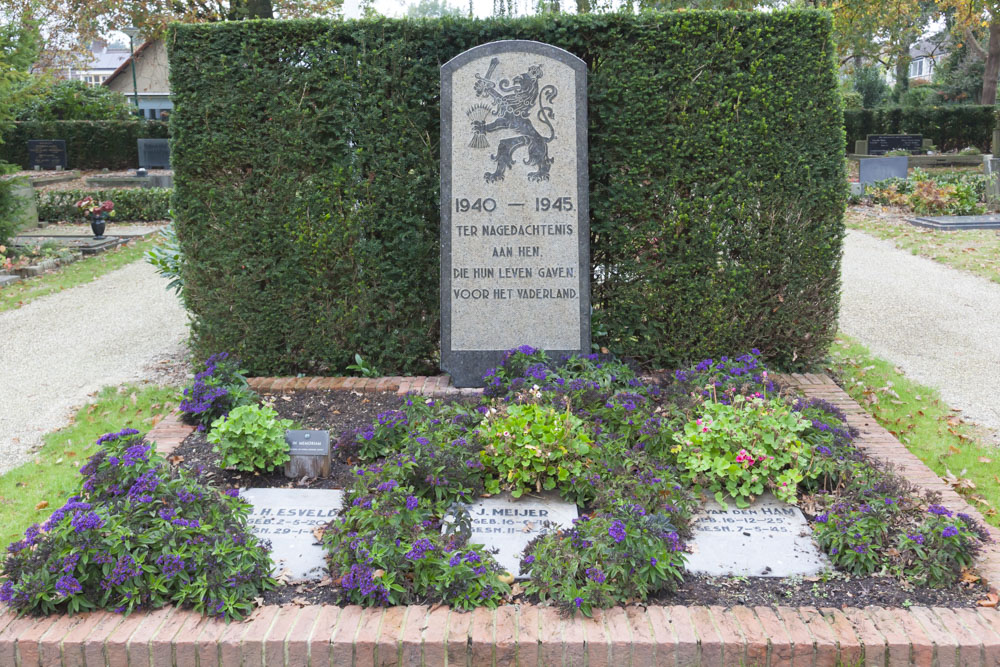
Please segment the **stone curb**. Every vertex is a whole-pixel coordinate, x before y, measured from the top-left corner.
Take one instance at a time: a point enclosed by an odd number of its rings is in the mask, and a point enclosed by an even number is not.
[[[229,665],[489,665],[614,665],[618,667],[656,665],[835,665],[839,664],[1000,665],[1000,614],[995,609],[889,608],[741,607],[633,606],[595,611],[594,618],[562,618],[553,607],[512,605],[463,613],[441,606],[375,608],[289,605],[260,607],[245,622],[229,624],[174,607],[123,617],[106,612],[43,618],[17,618],[11,611],[0,615],[0,665],[30,666]],[[919,486],[941,492],[945,507],[982,517],[824,375],[797,374],[778,377],[810,397],[828,400],[846,413],[850,424],[861,431],[856,443],[872,456],[890,461]],[[412,378],[254,378],[250,385],[261,393],[291,391],[297,388],[408,392],[415,391],[430,396],[460,396],[463,391],[448,386],[447,376]],[[173,415],[161,421],[148,435],[167,454],[193,430]],[[986,547],[977,566],[995,593],[1000,577],[1000,550],[995,543]],[[995,541],[1000,532],[989,527]]]

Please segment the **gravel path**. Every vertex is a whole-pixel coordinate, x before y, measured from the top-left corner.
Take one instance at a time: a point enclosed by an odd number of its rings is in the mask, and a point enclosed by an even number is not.
[[[893,362],[909,377],[925,385],[938,389],[946,403],[963,411],[963,417],[977,423],[992,432],[994,442],[1000,442],[1000,339],[1000,286],[976,276],[898,249],[891,243],[854,230],[848,230],[844,248],[840,330],[862,342],[877,356]]]
[[[137,261],[94,281],[36,300],[18,309],[0,313],[0,474],[30,459],[30,451],[41,443],[41,435],[67,424],[72,411],[86,402],[91,394],[104,386],[156,378],[163,358],[181,355],[187,336],[187,315],[175,293],[165,289],[166,281],[146,261]]]

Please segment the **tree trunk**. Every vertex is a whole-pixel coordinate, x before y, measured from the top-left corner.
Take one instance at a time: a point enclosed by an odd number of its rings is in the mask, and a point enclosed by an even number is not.
[[[590,0],[577,0],[577,14],[589,14],[591,10]]]
[[[908,49],[897,57],[895,68],[895,82],[892,94],[892,98],[895,103],[901,103],[902,97],[909,89],[909,68],[911,60],[908,48]]]
[[[984,105],[995,105],[996,101],[998,77],[1000,73],[1000,24],[994,23],[989,28],[990,34],[984,73],[982,93],[980,103]]]

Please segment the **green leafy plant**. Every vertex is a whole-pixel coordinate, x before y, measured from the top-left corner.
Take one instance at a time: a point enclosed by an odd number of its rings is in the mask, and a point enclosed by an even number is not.
[[[170,223],[160,231],[160,239],[158,244],[148,251],[145,256],[147,262],[154,266],[159,274],[169,279],[166,289],[173,289],[179,296],[182,292],[184,281],[181,273],[184,257],[178,241],[173,223]]]
[[[564,411],[535,404],[491,408],[479,432],[483,445],[481,462],[496,473],[487,480],[487,492],[496,493],[502,488],[510,490],[513,497],[520,497],[526,491],[552,490],[572,477],[580,477],[584,469],[585,457],[590,451],[591,441],[582,428],[583,422],[568,410]]]
[[[717,501],[725,506],[725,495],[732,497],[738,507],[747,507],[754,498],[770,488],[778,498],[795,504],[798,485],[808,467],[811,455],[800,437],[810,424],[781,399],[768,399],[760,395],[747,397],[740,395],[734,397],[731,403],[708,401],[702,406],[700,417],[684,425],[683,433],[675,436],[676,443],[673,448],[682,477],[695,485],[696,490],[704,489],[714,494]]]
[[[347,366],[346,369],[359,374],[363,377],[370,378],[380,377],[380,374],[376,367],[371,363],[363,359],[361,355],[356,353],[354,357],[355,363]]]
[[[272,407],[252,404],[235,407],[229,414],[214,421],[207,437],[208,442],[214,444],[213,451],[221,455],[220,465],[248,472],[268,471],[289,461],[288,448],[283,432],[292,425],[292,420],[278,419],[278,414]]]

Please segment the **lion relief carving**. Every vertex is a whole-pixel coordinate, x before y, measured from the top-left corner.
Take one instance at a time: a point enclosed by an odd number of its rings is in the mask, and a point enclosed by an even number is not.
[[[511,80],[505,79],[495,81],[491,78],[500,61],[494,57],[484,77],[477,73],[474,88],[477,97],[488,98],[489,104],[476,104],[466,112],[472,123],[473,136],[469,146],[473,148],[489,147],[488,134],[503,130],[512,130],[516,135],[499,140],[495,154],[490,155],[496,170],[483,173],[486,183],[494,183],[503,180],[506,170],[514,168],[514,154],[522,148],[527,149],[522,163],[536,169],[527,174],[528,181],[547,181],[554,158],[549,157],[548,145],[556,136],[551,120],[555,113],[549,104],[557,97],[557,88],[551,84],[540,88],[539,80],[544,76],[540,65],[532,65]],[[533,120],[547,128],[547,136],[540,133]],[[489,117],[496,117],[492,122],[486,122]]]

